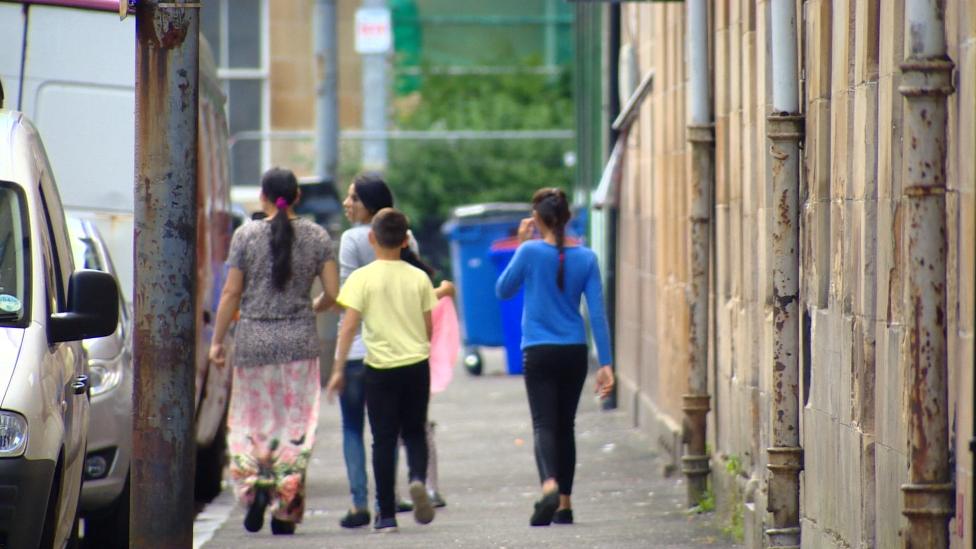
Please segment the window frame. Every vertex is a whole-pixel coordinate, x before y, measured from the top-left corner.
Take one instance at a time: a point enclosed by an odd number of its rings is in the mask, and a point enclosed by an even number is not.
[[[25,328],[31,323],[33,316],[32,306],[33,302],[32,293],[34,288],[32,275],[33,271],[33,252],[32,223],[25,190],[20,185],[0,179],[0,189],[7,190],[16,195],[18,204],[20,218],[22,241],[22,267],[23,286],[21,290],[22,312],[20,319],[15,322],[0,322],[0,328],[10,327],[17,328]]]
[[[258,141],[260,145],[260,173],[266,171],[271,166],[271,143],[267,136],[271,128],[271,93],[270,70],[271,47],[270,36],[270,7],[269,0],[259,0],[259,10],[258,19],[260,39],[259,56],[259,66],[250,68],[230,67],[230,27],[230,18],[229,5],[234,0],[219,0],[218,14],[218,36],[217,75],[223,92],[227,98],[228,126],[233,98],[230,93],[230,82],[234,80],[257,80],[261,82],[260,113],[260,127],[255,129],[263,136]],[[229,155],[231,174],[234,173],[233,156]],[[231,185],[235,184],[232,178]],[[231,135],[231,141],[235,136]]]

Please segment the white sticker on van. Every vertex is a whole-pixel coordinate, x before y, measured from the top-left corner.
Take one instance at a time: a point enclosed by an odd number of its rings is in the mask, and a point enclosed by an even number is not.
[[[17,297],[7,294],[0,294],[0,311],[7,312],[16,312],[21,310],[21,301]]]

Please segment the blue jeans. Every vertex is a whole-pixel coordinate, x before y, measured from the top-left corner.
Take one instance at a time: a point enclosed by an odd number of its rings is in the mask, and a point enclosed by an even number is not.
[[[345,374],[345,387],[340,396],[340,404],[342,419],[343,443],[343,454],[354,507],[358,510],[367,509],[367,478],[364,439],[365,397],[365,369],[363,360],[349,360],[346,365]]]

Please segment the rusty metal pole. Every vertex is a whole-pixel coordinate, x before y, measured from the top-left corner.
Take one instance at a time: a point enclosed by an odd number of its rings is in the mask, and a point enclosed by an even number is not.
[[[910,0],[906,3],[905,30],[906,59],[902,66],[902,83],[899,89],[906,101],[904,121],[906,148],[903,163],[904,199],[908,213],[908,268],[909,297],[907,388],[909,483],[903,485],[903,513],[909,521],[902,542],[906,548],[945,548],[949,546],[948,522],[953,513],[953,487],[949,460],[948,429],[946,269],[947,250],[946,215],[947,96],[952,93],[951,76],[954,65],[946,53],[943,1],[938,0]]]
[[[196,239],[199,3],[162,3],[152,0],[139,0],[136,10],[137,51],[136,60],[135,284],[133,461],[131,467],[130,543],[131,547],[184,548],[192,547],[194,457],[194,384]]]
[[[767,467],[769,471],[767,509],[772,514],[773,522],[765,531],[770,548],[799,548],[801,537],[799,509],[799,472],[802,468],[803,456],[799,434],[799,264],[799,219],[798,204],[800,171],[799,144],[803,136],[803,118],[799,110],[799,75],[797,69],[796,3],[792,0],[772,0],[773,113],[767,118],[767,133],[770,140],[769,154],[771,163],[774,222],[772,238],[773,272],[773,340],[771,438],[767,454]]]
[[[692,199],[690,215],[691,235],[691,290],[689,298],[690,324],[688,394],[683,395],[685,454],[682,458],[682,472],[686,475],[688,506],[697,505],[706,489],[710,469],[706,446],[707,413],[710,409],[710,398],[707,385],[707,372],[709,281],[709,260],[712,204],[714,134],[710,104],[710,76],[708,62],[708,8],[706,0],[688,0],[687,5],[687,60],[689,77],[688,88],[689,121],[687,131],[692,157],[691,183]]]

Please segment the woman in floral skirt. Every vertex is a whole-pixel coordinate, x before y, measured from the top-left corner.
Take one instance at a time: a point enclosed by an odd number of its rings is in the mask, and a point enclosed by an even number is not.
[[[228,356],[222,344],[229,326],[238,310],[241,316],[236,329],[233,382],[228,423],[228,440],[231,457],[230,471],[238,498],[248,509],[243,525],[249,532],[262,529],[266,507],[272,506],[272,534],[293,534],[304,513],[304,476],[314,441],[319,405],[319,346],[314,314],[333,305],[338,289],[338,272],[331,241],[326,231],[313,222],[296,217],[292,208],[299,198],[298,182],[291,171],[273,167],[262,177],[261,204],[267,218],[242,225],[233,235],[228,260],[229,269],[218,308],[210,359],[222,366]],[[319,278],[325,291],[313,303],[310,294],[314,279]]]

